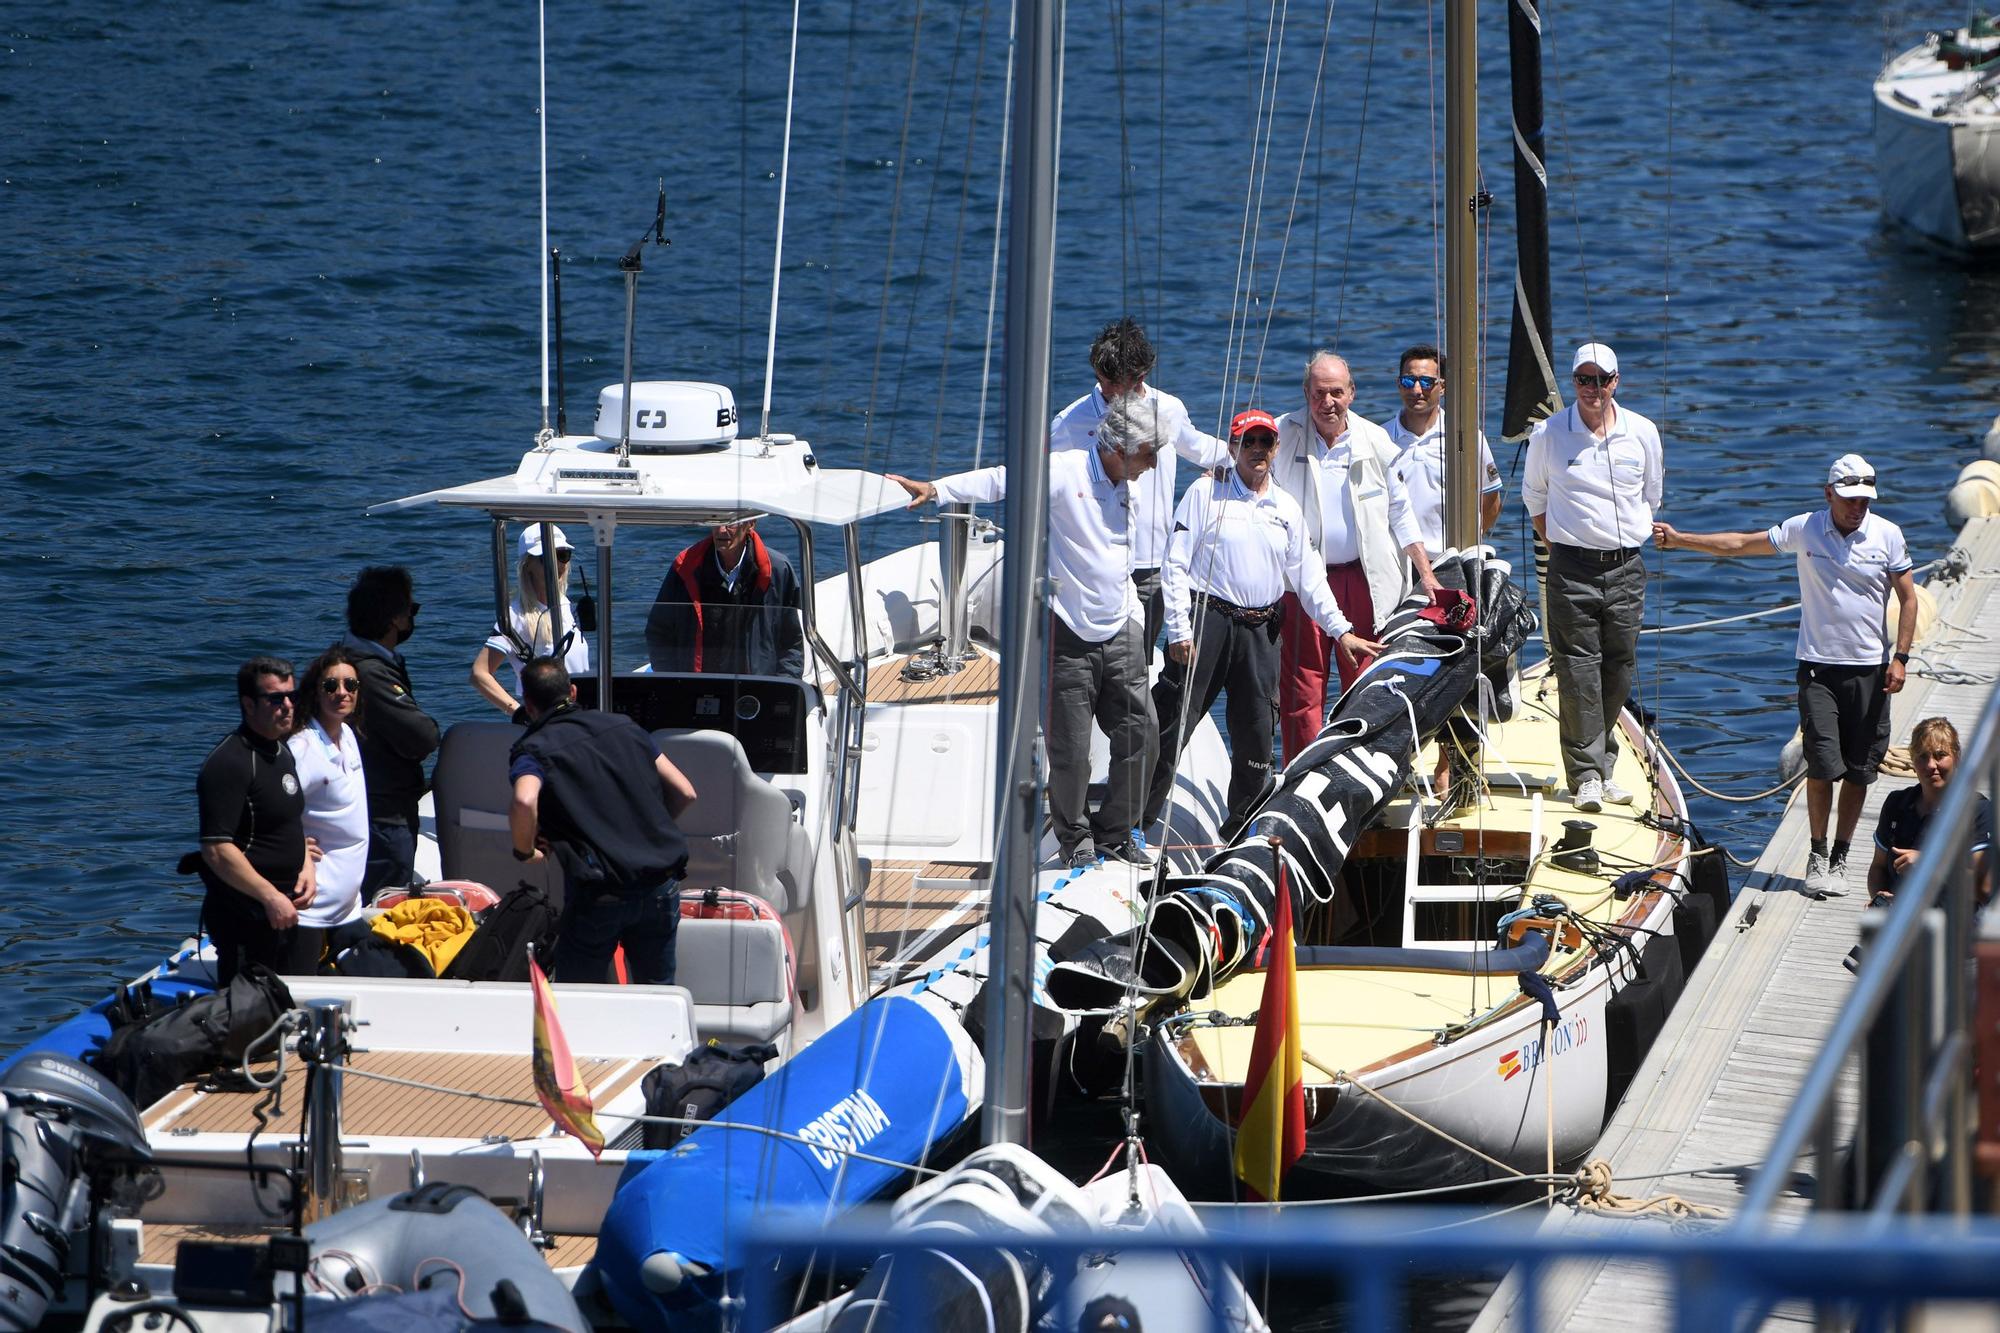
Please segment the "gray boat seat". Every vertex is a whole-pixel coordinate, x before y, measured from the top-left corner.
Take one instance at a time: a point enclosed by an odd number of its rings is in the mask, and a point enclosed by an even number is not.
[[[728,888],[764,899],[782,914],[802,908],[809,890],[812,859],[810,840],[794,819],[790,799],[751,768],[745,752],[734,737],[722,731],[665,729],[652,733],[656,744],[693,784],[698,798],[677,820],[690,848],[683,895],[709,888]]]
[[[553,902],[561,903],[563,878],[553,858],[539,864],[523,864],[514,859],[508,819],[513,794],[508,777],[509,753],[523,729],[505,721],[460,722],[445,732],[433,773],[435,821],[443,878],[476,881],[504,895],[525,881],[548,889]]]
[[[789,1028],[793,1016],[783,930],[777,921],[682,917],[677,938],[675,984],[688,989],[694,1001],[694,1026],[698,1037],[747,1042],[774,1041]]]

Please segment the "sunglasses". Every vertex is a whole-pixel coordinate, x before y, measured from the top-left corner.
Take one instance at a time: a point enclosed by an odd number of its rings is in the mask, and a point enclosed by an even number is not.
[[[1877,479],[1875,475],[1867,475],[1865,476],[1850,476],[1838,478],[1830,484],[1836,487],[1841,487],[1861,485],[1871,487],[1875,486]]]
[[[1607,374],[1591,374],[1579,372],[1573,375],[1574,382],[1581,386],[1604,388],[1610,387],[1617,377],[1615,372]]]
[[[1441,382],[1439,377],[1418,375],[1404,375],[1399,378],[1399,384],[1406,389],[1419,389],[1425,392],[1429,391]]]
[[[264,703],[274,707],[286,706],[295,703],[298,693],[297,689],[279,691],[257,692],[250,696],[259,700]]]
[[[358,694],[359,686],[358,679],[325,678],[320,683],[320,689],[323,694],[331,696],[337,693]]]

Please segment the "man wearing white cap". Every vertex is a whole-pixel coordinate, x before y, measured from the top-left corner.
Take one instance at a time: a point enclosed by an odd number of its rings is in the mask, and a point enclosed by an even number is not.
[[[1647,579],[1641,549],[1652,531],[1653,511],[1662,501],[1664,476],[1660,438],[1654,422],[1613,402],[1619,363],[1611,347],[1594,341],[1578,348],[1573,358],[1574,404],[1540,423],[1530,437],[1522,486],[1526,511],[1551,552],[1546,592],[1549,648],[1559,687],[1561,750],[1574,806],[1589,813],[1606,803],[1631,804],[1633,795],[1613,780],[1619,716],[1634,676]]]
[[[1875,471],[1860,455],[1846,454],[1832,464],[1824,487],[1827,509],[1798,515],[1761,532],[1681,533],[1665,523],[1654,524],[1654,540],[1662,549],[1683,548],[1726,557],[1784,552],[1797,556],[1802,605],[1797,647],[1798,706],[1804,743],[1811,844],[1806,877],[1807,889],[1823,893],[1838,886],[1868,786],[1873,782],[1891,736],[1888,696],[1902,689],[1917,616],[1912,566],[1900,527],[1870,511],[1877,493]],[[1886,627],[1886,606],[1892,589],[1900,613],[1892,651]],[[1830,848],[1827,831],[1835,781],[1841,782],[1835,831]]]
[[[468,679],[481,696],[512,717],[521,707],[499,674],[502,666],[510,667],[513,688],[518,692],[523,667],[534,657],[559,656],[572,678],[590,672],[588,640],[578,624],[567,591],[573,548],[562,528],[551,524],[557,581],[562,589],[559,633],[551,613],[541,523],[530,523],[520,535],[515,592],[504,627],[495,622],[492,633],[476,653]]]

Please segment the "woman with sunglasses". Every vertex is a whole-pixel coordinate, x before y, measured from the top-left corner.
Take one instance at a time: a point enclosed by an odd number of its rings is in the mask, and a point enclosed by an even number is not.
[[[335,644],[311,663],[303,678],[288,745],[292,753],[304,803],[303,824],[316,860],[317,894],[311,905],[299,913],[299,926],[321,930],[346,924],[358,917],[370,834],[365,777],[356,727],[361,709],[359,673],[353,656],[343,647]]]
[[[472,664],[469,680],[481,696],[512,718],[519,710],[519,702],[497,675],[503,663],[510,666],[514,690],[519,691],[522,667],[534,657],[559,655],[572,677],[590,672],[588,641],[576,623],[575,613],[566,593],[573,549],[560,527],[553,527],[558,582],[563,590],[561,623],[563,635],[560,653],[555,636],[553,619],[548,604],[540,524],[531,524],[521,533],[516,594],[509,608],[509,625],[506,632],[496,626],[492,636],[481,646]]]

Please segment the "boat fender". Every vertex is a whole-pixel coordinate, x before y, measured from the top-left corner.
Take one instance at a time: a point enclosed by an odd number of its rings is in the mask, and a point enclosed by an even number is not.
[[[1551,985],[1547,978],[1538,972],[1522,972],[1517,974],[1517,984],[1523,993],[1538,1001],[1541,1006],[1543,1021],[1550,1026],[1558,1025],[1562,1018]]]
[[[677,1291],[690,1279],[706,1275],[708,1271],[705,1266],[691,1263],[673,1251],[659,1251],[649,1256],[640,1266],[640,1277],[647,1290],[660,1295],[670,1295]]]

